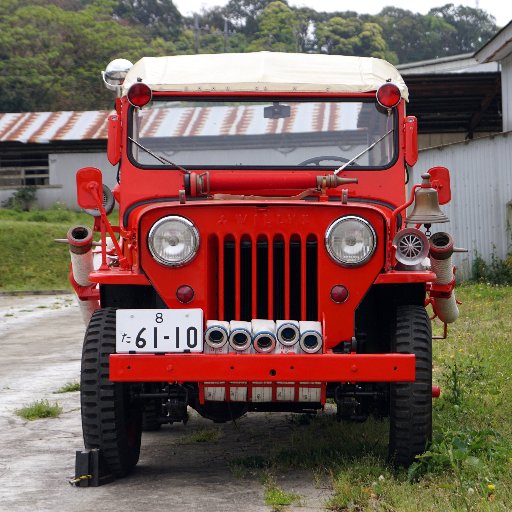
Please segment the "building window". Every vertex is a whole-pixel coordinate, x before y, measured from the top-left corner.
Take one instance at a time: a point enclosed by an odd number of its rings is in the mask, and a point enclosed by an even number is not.
[[[48,155],[32,155],[28,156],[12,155],[2,155],[0,158],[0,189],[9,189],[18,188],[26,186],[45,186],[49,185],[49,176]]]

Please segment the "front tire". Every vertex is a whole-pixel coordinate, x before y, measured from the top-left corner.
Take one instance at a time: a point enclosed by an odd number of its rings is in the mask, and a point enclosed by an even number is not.
[[[391,335],[392,351],[400,353],[412,353],[416,355],[416,378],[415,382],[399,383],[392,383],[390,387],[390,417],[389,456],[392,463],[396,466],[403,466],[407,467],[414,462],[416,456],[423,453],[432,436],[432,345],[431,322],[424,307],[416,305],[406,305],[396,307],[396,320]]]
[[[81,382],[81,408],[84,443],[87,449],[98,448],[101,456],[115,477],[124,477],[132,471],[139,459],[141,440],[142,410],[139,402],[134,395],[134,384],[110,382],[109,377],[109,355],[115,351],[116,338],[116,312],[112,307],[98,310],[93,314],[85,335],[82,357]]]

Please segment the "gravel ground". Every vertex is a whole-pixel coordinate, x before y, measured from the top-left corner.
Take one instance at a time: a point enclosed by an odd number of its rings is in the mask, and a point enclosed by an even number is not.
[[[46,296],[0,296],[0,491],[0,511],[74,511],[107,510],[111,512],[136,510],[145,511],[183,510],[192,511],[246,512],[271,510],[264,502],[264,487],[258,474],[249,471],[242,477],[230,469],[230,462],[240,457],[269,454],[280,438],[286,438],[294,428],[286,414],[249,414],[234,424],[215,425],[192,412],[188,425],[166,425],[158,432],[144,433],[140,463],[132,476],[98,488],[76,488],[67,483],[74,474],[74,452],[83,448],[80,418],[79,392],[54,394],[62,385],[79,380],[81,348],[84,329],[78,308],[72,295]],[[312,474],[294,471],[277,476],[277,484],[285,490],[299,494],[300,502],[284,510],[316,511],[324,510],[323,504],[329,496],[329,490],[314,485]],[[59,418],[26,421],[14,414],[16,409],[42,398],[62,405],[63,412]],[[219,428],[219,440],[215,442],[183,444],[184,437],[197,430]]]

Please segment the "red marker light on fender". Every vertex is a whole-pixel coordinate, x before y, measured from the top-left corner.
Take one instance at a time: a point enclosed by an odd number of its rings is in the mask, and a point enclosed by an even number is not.
[[[181,302],[185,304],[186,304],[192,301],[194,297],[195,293],[192,287],[188,285],[182,285],[177,288],[176,295],[177,299]]]
[[[396,107],[399,103],[401,99],[401,93],[397,85],[391,82],[387,82],[378,88],[376,95],[377,102],[384,108],[389,109]]]
[[[129,89],[127,94],[128,100],[130,104],[136,107],[142,107],[151,101],[152,97],[152,92],[149,86],[141,82],[139,82],[132,85]]]
[[[348,290],[345,286],[341,285],[336,285],[332,287],[331,292],[331,298],[334,302],[338,303],[342,303],[346,301],[348,298],[349,294]]]

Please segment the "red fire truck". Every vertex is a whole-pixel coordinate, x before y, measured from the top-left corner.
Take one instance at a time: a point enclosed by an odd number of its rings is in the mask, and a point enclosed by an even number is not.
[[[364,421],[370,414],[390,418],[389,457],[395,465],[409,465],[430,440],[432,414],[431,321],[425,308],[428,303],[445,325],[458,317],[452,263],[453,241],[447,232],[430,233],[431,225],[448,221],[438,205],[450,201],[449,174],[444,167],[431,168],[407,194],[408,172],[418,158],[416,118],[405,114],[409,91],[396,68],[376,58],[261,52],[244,54],[191,55],[140,59],[135,65],[121,58],[110,63],[102,75],[106,86],[116,92],[115,109],[108,117],[108,161],[117,168],[117,185],[111,190],[103,183],[101,170],[89,166],[77,172],[77,203],[94,217],[94,227],[75,226],[67,233],[72,262],[70,277],[88,325],[84,343],[81,376],[82,425],[86,448],[98,448],[114,476],[126,476],[138,462],[142,430],[157,430],[163,423],[186,422],[188,406],[215,422],[231,421],[250,411],[312,412],[323,408],[328,397],[335,401],[339,421]],[[116,221],[107,217],[117,205]]]

